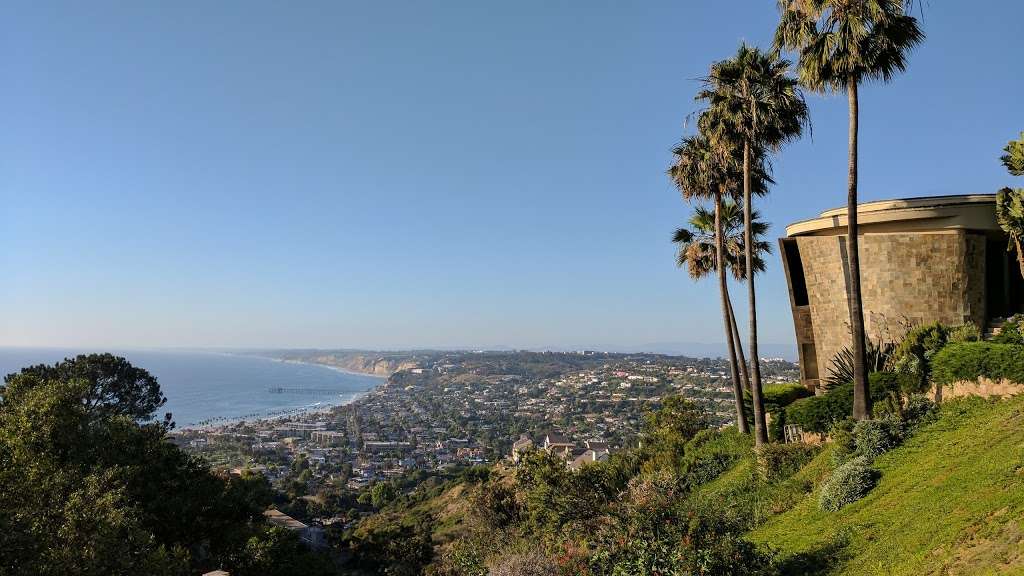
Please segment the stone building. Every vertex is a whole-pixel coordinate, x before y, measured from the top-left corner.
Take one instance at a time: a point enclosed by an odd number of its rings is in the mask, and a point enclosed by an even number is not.
[[[940,322],[953,325],[971,322],[984,329],[994,320],[1024,311],[1024,284],[1013,256],[1007,252],[1007,237],[996,224],[994,195],[964,195],[905,199],[864,203],[859,206],[861,278],[867,337],[877,342],[895,339],[907,325]],[[814,390],[827,374],[832,358],[850,344],[848,295],[847,214],[846,207],[823,212],[819,217],[787,226],[785,238],[780,238],[780,250],[787,279],[799,353],[802,383]]]

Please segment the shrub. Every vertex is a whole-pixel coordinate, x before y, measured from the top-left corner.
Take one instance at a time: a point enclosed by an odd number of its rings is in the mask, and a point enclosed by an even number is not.
[[[923,395],[915,394],[910,396],[907,400],[903,410],[903,418],[906,428],[910,431],[924,424],[934,421],[937,416],[937,405],[930,399]]]
[[[941,385],[946,385],[960,381],[973,381],[983,377],[993,380],[1005,379],[1024,385],[1024,345],[1002,344],[991,342],[967,342],[947,345],[932,359],[934,380]]]
[[[916,392],[922,392],[928,389],[931,378],[931,361],[933,356],[947,344],[950,329],[939,323],[929,324],[911,329],[896,348],[890,362],[890,366],[895,372],[910,376],[902,382],[904,391],[909,393]]]
[[[1024,319],[1021,315],[1015,315],[1006,321],[998,334],[993,337],[991,341],[1000,344],[1005,344],[1024,345],[1024,326],[1022,326]]]
[[[966,342],[973,342],[982,340],[982,335],[978,326],[972,322],[967,323],[956,327],[949,328],[947,336],[947,343]]]
[[[774,443],[763,446],[758,455],[759,467],[764,478],[769,481],[781,480],[790,477],[811,461],[818,452],[818,447],[800,443],[780,444]]]
[[[823,485],[819,497],[819,504],[822,510],[835,512],[839,510],[845,506],[862,498],[877,484],[879,474],[877,470],[872,467],[870,461],[867,457],[861,456],[852,459],[836,468],[830,477]]]
[[[785,418],[788,423],[797,424],[803,430],[808,432],[825,433],[837,422],[851,416],[853,406],[853,384],[845,384],[823,395],[797,400],[786,408]],[[876,372],[869,375],[871,397],[874,402],[885,400],[891,393],[900,391],[900,376],[884,372]]]
[[[808,397],[814,394],[803,385],[796,383],[785,383],[764,386],[762,396],[766,412],[775,412],[784,408],[793,402],[799,399]],[[752,400],[749,392],[744,392],[744,401],[748,409],[752,407]]]
[[[798,383],[786,383],[782,384],[769,385],[764,387],[762,396],[764,403],[765,412],[772,415],[768,430],[770,438],[777,441],[784,440],[784,428],[785,422],[784,409],[795,401],[804,398],[812,396],[812,392],[804,386]],[[753,427],[753,420],[752,399],[748,391],[744,395],[745,412],[749,424]]]
[[[853,431],[857,421],[850,417],[843,420],[838,421],[833,425],[829,433],[833,444],[832,457],[833,464],[837,466],[842,464],[854,455],[856,448],[855,440]]]
[[[855,453],[859,456],[867,457],[872,459],[896,447],[902,442],[904,437],[903,422],[895,417],[857,422],[852,431],[855,447]]]
[[[776,442],[785,442],[785,427],[787,423],[785,410],[780,410],[770,414],[771,418],[768,424],[768,429],[769,439]]]
[[[723,430],[705,430],[700,432],[685,445],[684,454],[679,463],[678,471],[684,485],[690,488],[710,482],[727,470],[737,461],[749,455],[751,448],[750,436],[741,434],[734,426]]]

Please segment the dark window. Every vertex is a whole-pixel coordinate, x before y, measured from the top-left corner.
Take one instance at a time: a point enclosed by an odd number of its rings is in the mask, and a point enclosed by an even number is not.
[[[819,379],[819,376],[816,353],[816,346],[812,343],[805,343],[801,345],[800,356],[803,371],[804,379],[810,380]]]
[[[809,304],[807,289],[803,266],[797,241],[794,239],[783,239],[782,244],[784,248],[789,277],[795,306],[805,306]]]

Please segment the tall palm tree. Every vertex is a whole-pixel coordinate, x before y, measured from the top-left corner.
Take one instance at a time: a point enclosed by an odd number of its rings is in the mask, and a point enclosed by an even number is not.
[[[677,228],[672,241],[678,245],[677,265],[688,269],[690,275],[694,280],[702,279],[717,270],[717,263],[715,239],[714,211],[698,205],[689,221],[692,230],[685,228]],[[746,275],[743,213],[735,201],[727,200],[722,204],[721,213],[726,266],[736,280],[743,281]],[[764,254],[771,254],[771,244],[763,239],[770,225],[760,220],[760,215],[756,210],[752,213],[754,236],[754,273],[765,271]],[[740,374],[745,390],[750,391],[750,383],[746,361],[730,296],[727,291],[725,296],[730,323],[730,333],[726,336],[733,340]]]
[[[704,199],[712,199],[714,207],[714,262],[725,261],[725,250],[721,214],[722,198],[729,185],[729,171],[735,172],[735,165],[726,165],[715,152],[707,138],[701,134],[685,138],[673,151],[674,161],[668,172],[670,178],[680,191],[687,202]],[[743,433],[749,433],[743,401],[743,389],[738,372],[735,347],[731,336],[730,311],[725,267],[716,266],[717,273],[730,366],[738,428]],[[712,269],[705,263],[700,265],[701,260],[697,257],[698,267]],[[695,271],[692,267],[689,274],[694,275]]]
[[[742,149],[743,201],[746,263],[749,269],[753,262],[752,193],[756,157],[764,155],[767,150],[777,150],[785,143],[800,136],[809,122],[808,110],[796,79],[789,74],[790,63],[774,54],[742,44],[733,58],[713,64],[698,99],[707,102],[709,113],[704,115],[705,127],[716,142],[727,150]],[[755,443],[758,448],[768,441],[767,427],[763,402],[758,349],[755,281],[753,274],[746,276],[749,307],[749,344],[752,400],[755,428]]]
[[[867,377],[865,331],[860,276],[857,203],[859,103],[858,89],[862,82],[872,80],[888,82],[898,73],[906,70],[908,53],[925,38],[915,18],[907,14],[911,4],[906,0],[778,0],[781,19],[776,31],[774,45],[777,50],[794,50],[799,55],[798,72],[802,84],[810,89],[821,92],[846,90],[849,106],[849,137],[847,258],[849,271],[848,296],[855,372],[853,417],[857,419],[870,419],[871,406]]]

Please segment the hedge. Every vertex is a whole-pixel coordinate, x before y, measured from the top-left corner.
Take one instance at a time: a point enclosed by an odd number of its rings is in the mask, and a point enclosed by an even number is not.
[[[824,395],[810,397],[795,401],[786,408],[783,416],[785,423],[798,425],[804,432],[827,433],[834,423],[842,420],[852,415],[853,405],[853,383],[836,387]],[[892,393],[900,391],[900,376],[892,373],[878,372],[869,375],[871,397],[873,402],[883,401]]]
[[[782,427],[785,421],[784,409],[795,401],[814,395],[805,385],[797,383],[784,383],[764,386],[762,390],[762,396],[766,413],[772,414],[772,421],[769,427],[769,434],[772,439],[778,440],[782,438]],[[744,392],[745,413],[749,424],[753,428],[753,420],[752,399],[749,392]]]
[[[1024,384],[1024,345],[1004,344],[988,342],[965,342],[949,344],[932,357],[932,370],[934,381],[939,384],[946,385],[960,381],[974,381],[982,376],[995,381],[1006,379],[1019,384]]]

